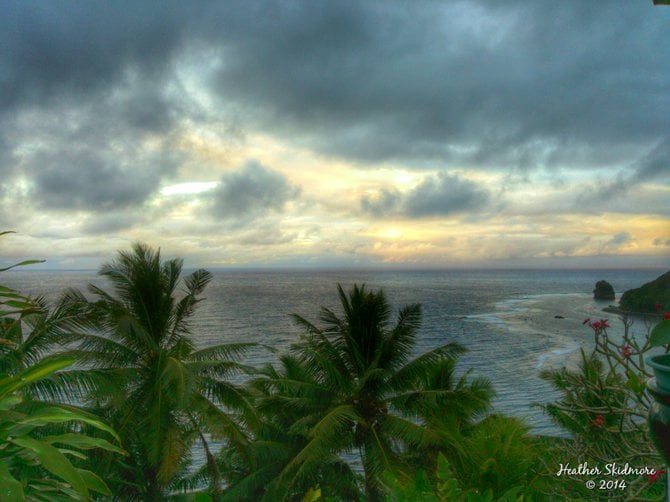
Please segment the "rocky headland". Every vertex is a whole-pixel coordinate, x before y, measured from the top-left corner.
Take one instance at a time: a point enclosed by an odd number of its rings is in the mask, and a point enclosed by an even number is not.
[[[622,313],[643,314],[652,314],[670,310],[670,270],[656,279],[637,288],[626,291],[622,296],[619,303],[619,309]]]

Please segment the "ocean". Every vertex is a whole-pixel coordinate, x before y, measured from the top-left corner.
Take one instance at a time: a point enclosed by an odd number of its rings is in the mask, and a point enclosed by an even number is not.
[[[424,319],[418,337],[417,354],[448,342],[458,342],[469,350],[459,361],[458,371],[462,373],[472,368],[472,375],[490,379],[497,394],[494,403],[494,411],[524,418],[535,434],[564,435],[534,403],[545,403],[559,397],[551,387],[537,376],[541,369],[561,365],[582,346],[588,349],[591,340],[581,323],[583,313],[612,318],[611,314],[600,313],[604,304],[593,301],[591,292],[596,282],[603,279],[611,283],[618,294],[656,278],[663,270],[442,270],[425,271],[276,270],[242,271],[216,271],[192,324],[195,342],[201,347],[226,342],[259,342],[285,352],[301,333],[288,315],[294,312],[317,324],[320,305],[339,311],[336,284],[341,283],[345,289],[356,283],[375,289],[382,288],[396,311],[407,303],[421,303]],[[32,271],[24,269],[1,274],[0,283],[34,296],[41,295],[53,300],[68,287],[84,289],[88,283],[93,283],[104,288],[107,284],[93,271]],[[259,347],[250,353],[244,362],[253,366],[275,361],[276,355]],[[562,329],[548,329],[563,321]]]

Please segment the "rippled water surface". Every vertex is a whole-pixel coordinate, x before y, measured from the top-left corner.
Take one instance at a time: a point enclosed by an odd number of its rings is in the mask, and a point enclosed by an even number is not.
[[[365,283],[372,288],[383,288],[395,309],[409,303],[421,303],[423,308],[423,324],[419,334],[417,351],[421,352],[447,342],[456,341],[470,349],[460,361],[460,372],[473,367],[473,375],[484,376],[492,381],[497,393],[495,408],[499,411],[525,417],[537,433],[559,433],[540,410],[529,406],[534,402],[545,402],[556,397],[548,385],[537,377],[539,369],[548,359],[563,357],[567,340],[511,329],[500,314],[524,308],[524,301],[537,295],[590,294],[596,281],[605,279],[612,283],[618,293],[640,285],[658,276],[660,271],[641,270],[555,271],[477,271],[362,271],[243,271],[215,272],[193,324],[196,343],[201,346],[225,342],[246,341],[261,342],[282,351],[287,349],[300,333],[289,317],[289,313],[297,313],[312,321],[317,321],[319,305],[338,310],[336,286],[339,282],[346,288],[355,283]],[[93,272],[22,271],[3,273],[2,282],[23,292],[54,298],[67,287],[84,288],[91,281],[105,288],[105,283]],[[273,361],[275,356],[262,348],[250,353],[246,362],[255,365]]]

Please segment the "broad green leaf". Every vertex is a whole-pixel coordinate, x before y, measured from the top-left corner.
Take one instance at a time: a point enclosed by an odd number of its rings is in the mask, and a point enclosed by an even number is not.
[[[18,421],[26,415],[22,415],[21,418],[15,420],[11,420],[9,425],[4,428],[6,432],[5,436],[20,437],[29,435],[36,426],[31,425],[27,425],[19,424]]]
[[[0,400],[0,411],[4,412],[9,410],[17,405],[22,402],[22,397],[15,395],[10,395]]]
[[[30,300],[27,297],[18,293],[14,290],[1,286],[0,287],[0,297],[5,298],[10,298],[24,300]]]
[[[309,489],[302,499],[301,502],[316,502],[320,500],[321,500],[322,493],[321,492],[321,488],[318,486]]]
[[[59,451],[65,455],[68,455],[72,457],[78,458],[82,460],[86,460],[89,458],[85,454],[79,451],[66,448],[58,448]]]
[[[75,362],[74,358],[59,357],[42,361],[36,364],[16,375],[0,380],[0,400],[9,393],[47,376],[54,372],[71,365]]]
[[[49,425],[55,423],[62,423],[68,421],[80,421],[88,424],[98,429],[110,433],[117,441],[119,438],[115,431],[110,427],[95,417],[82,411],[69,409],[62,407],[51,406],[37,410],[19,423],[23,424],[39,426]]]
[[[81,500],[81,496],[76,491],[71,489],[68,484],[60,480],[54,479],[45,479],[37,481],[33,479],[28,481],[28,488],[33,491],[41,493],[37,494],[30,494],[29,499],[32,502],[32,500],[42,500],[58,502],[65,500]]]
[[[649,340],[650,346],[655,347],[668,345],[670,342],[670,319],[664,319],[657,324],[652,330],[650,334]]]
[[[114,445],[105,439],[92,437],[73,433],[60,434],[62,435],[44,437],[44,441],[50,444],[61,444],[86,450],[95,448],[99,448],[115,452],[121,454],[125,454],[124,450]]]
[[[112,494],[110,490],[103,480],[91,471],[82,469],[77,469],[77,471],[84,481],[89,489],[96,492],[106,496],[111,496]]]
[[[626,385],[637,394],[643,394],[646,387],[646,383],[640,379],[638,375],[632,371],[628,371],[628,380]]]
[[[28,437],[10,439],[10,442],[16,445],[33,451],[45,469],[69,483],[73,489],[86,499],[89,497],[87,486],[81,476],[63,453],[53,446],[41,441]]]
[[[35,307],[36,306],[32,303],[28,301],[19,301],[11,299],[6,301],[0,302],[0,304],[17,309],[27,309]]]
[[[201,493],[196,493],[193,499],[194,502],[212,502],[212,498],[209,494],[200,492]]]
[[[3,462],[0,462],[0,499],[4,502],[21,502],[25,500],[22,483],[18,481],[12,476],[7,467]]]

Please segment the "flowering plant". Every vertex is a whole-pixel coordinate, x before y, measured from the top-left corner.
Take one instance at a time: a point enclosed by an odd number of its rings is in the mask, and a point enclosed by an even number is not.
[[[653,374],[646,364],[646,358],[652,350],[664,349],[667,354],[670,350],[670,314],[660,315],[661,305],[654,325],[654,317],[643,317],[644,333],[633,334],[633,318],[625,315],[621,318],[624,330],[622,335],[610,334],[611,327],[609,319],[585,319],[583,323],[589,327],[593,336],[593,350],[588,353],[583,351],[580,366],[575,369],[564,368],[544,371],[541,375],[563,394],[557,401],[542,406],[554,421],[571,433],[572,439],[564,442],[559,455],[570,461],[587,462],[591,465],[626,464],[641,466],[658,466],[662,461],[650,438],[646,420],[652,400],[646,391],[647,382]],[[601,494],[613,500],[620,498],[628,500],[655,499],[662,496],[662,483],[652,483],[666,474],[658,469],[652,479],[633,475],[626,479],[627,486],[624,492],[619,490]],[[584,479],[574,479],[574,488],[584,484]]]

